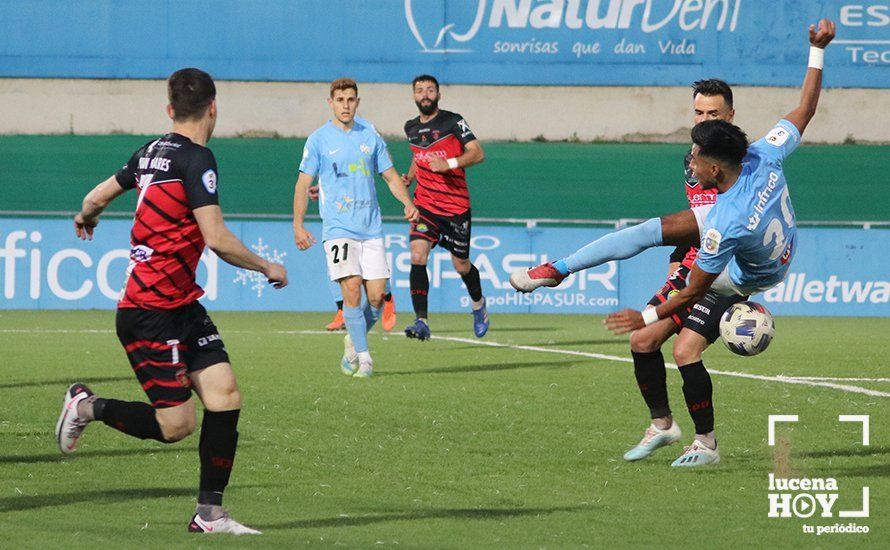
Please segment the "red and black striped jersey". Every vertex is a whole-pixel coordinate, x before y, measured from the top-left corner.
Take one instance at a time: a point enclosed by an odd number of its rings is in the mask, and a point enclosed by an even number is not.
[[[218,204],[217,183],[217,164],[211,151],[176,133],[170,133],[145,145],[134,153],[128,162],[114,175],[123,189],[138,189],[139,193],[131,236],[130,262],[127,279],[118,307],[157,310],[174,309],[196,301],[203,295],[203,291],[196,281],[196,269],[205,244],[193,213],[199,207]]]
[[[464,169],[450,170],[444,173],[435,173],[429,169],[429,160],[434,157],[445,159],[457,157],[462,154],[467,143],[477,139],[461,115],[447,111],[440,110],[434,118],[422,124],[419,116],[406,122],[405,130],[412,153],[416,169],[415,175],[418,183],[414,195],[414,203],[436,214],[448,216],[463,214],[470,208],[470,199]]]
[[[694,208],[715,203],[717,196],[717,189],[703,189],[698,180],[693,174],[690,165],[692,155],[690,150],[684,158],[685,189],[689,208]],[[673,261],[681,261],[682,265],[691,268],[698,254],[698,247],[691,247],[687,249],[678,248],[670,259]]]

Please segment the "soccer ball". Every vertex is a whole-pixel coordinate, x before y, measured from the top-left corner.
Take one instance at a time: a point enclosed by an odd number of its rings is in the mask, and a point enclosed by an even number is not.
[[[728,308],[721,317],[720,326],[721,339],[730,351],[739,355],[748,356],[756,355],[766,350],[774,337],[775,327],[773,318],[769,311],[762,305],[755,302],[748,301],[735,304]]]

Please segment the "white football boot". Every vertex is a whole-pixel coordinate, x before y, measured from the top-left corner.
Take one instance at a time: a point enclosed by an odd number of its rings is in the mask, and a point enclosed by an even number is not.
[[[638,444],[623,455],[624,460],[629,461],[634,461],[641,460],[646,458],[659,448],[673,444],[681,439],[682,433],[676,421],[675,420],[669,428],[664,430],[657,428],[653,423],[647,428],[642,439]]]
[[[78,405],[82,400],[92,396],[93,392],[85,385],[80,383],[74,383],[66,391],[61,412],[56,426],[55,433],[59,448],[62,453],[67,454],[75,452],[78,440],[90,420],[85,419],[78,416]]]
[[[223,534],[244,535],[257,535],[262,534],[260,531],[250,528],[236,521],[226,512],[222,517],[216,520],[210,521],[203,520],[198,514],[194,515],[188,526],[188,531],[195,533],[215,534],[219,533]]]
[[[684,447],[684,453],[671,464],[672,467],[697,467],[719,463],[720,459],[720,455],[717,449],[711,449],[696,438],[690,446]]]
[[[355,378],[370,378],[373,374],[373,362],[369,359],[365,361],[361,361],[359,367],[352,376]]]
[[[341,362],[341,371],[344,375],[353,376],[359,368],[359,358],[349,334],[346,334],[344,338],[344,353]]]

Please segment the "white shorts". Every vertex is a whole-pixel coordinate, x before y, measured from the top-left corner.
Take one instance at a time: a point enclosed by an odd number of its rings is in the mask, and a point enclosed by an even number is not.
[[[347,277],[357,275],[366,280],[389,279],[391,275],[390,267],[386,259],[384,243],[382,238],[359,240],[348,238],[338,238],[329,240],[323,242],[330,279],[334,281]]]

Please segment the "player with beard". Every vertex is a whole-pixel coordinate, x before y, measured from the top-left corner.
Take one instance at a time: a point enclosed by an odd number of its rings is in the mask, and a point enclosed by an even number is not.
[[[465,284],[472,303],[474,335],[482,338],[487,332],[490,324],[478,269],[469,260],[471,233],[471,219],[470,200],[466,178],[466,168],[480,163],[485,159],[481,145],[462,116],[452,112],[439,109],[440,94],[438,79],[429,75],[419,75],[412,83],[415,104],[420,112],[419,116],[406,122],[405,130],[413,157],[411,167],[403,179],[406,185],[417,179],[414,200],[421,218],[411,224],[410,234],[411,259],[410,288],[416,321],[405,329],[406,337],[427,341],[431,334],[428,319],[428,298],[429,284],[427,265],[430,250],[438,244],[450,251],[453,265]]]

